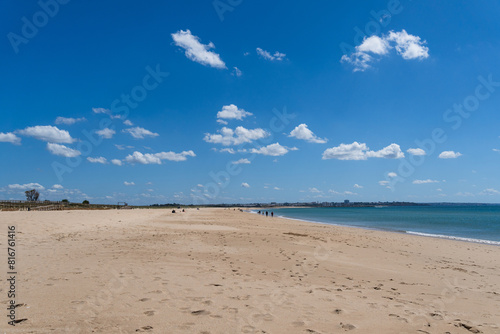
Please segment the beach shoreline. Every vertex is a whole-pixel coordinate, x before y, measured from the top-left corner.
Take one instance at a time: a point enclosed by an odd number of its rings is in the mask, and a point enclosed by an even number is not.
[[[0,322],[0,329],[7,332],[66,333],[137,333],[341,333],[347,331],[354,333],[469,333],[473,332],[498,333],[500,321],[500,250],[497,246],[333,225],[259,216],[238,210],[201,208],[172,214],[170,210],[157,209],[37,212],[1,212],[1,245],[6,248],[7,226],[16,226],[19,275],[19,307],[15,308],[18,319],[28,319],[12,327]],[[3,279],[2,285],[3,303],[8,303]],[[4,250],[0,262],[7,264],[7,255]]]

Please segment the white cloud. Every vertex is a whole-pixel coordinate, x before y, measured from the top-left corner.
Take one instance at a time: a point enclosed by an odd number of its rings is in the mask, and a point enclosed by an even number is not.
[[[112,158],[111,163],[115,165],[120,166],[122,165],[122,161],[118,159],[113,159]]]
[[[479,195],[496,195],[500,194],[500,191],[497,190],[492,188],[487,188],[489,189],[486,189],[479,193]]]
[[[281,145],[277,142],[278,143],[271,144],[267,146],[257,149],[253,148],[250,153],[260,154],[270,156],[281,156],[286,154],[289,150],[288,148]]]
[[[49,152],[55,155],[67,157],[75,157],[81,155],[81,152],[77,150],[73,149],[70,148],[64,145],[57,144],[53,143],[47,143],[47,148]]]
[[[272,188],[275,190],[281,190],[281,188],[277,187]]]
[[[236,161],[233,161],[232,164],[248,164],[252,163],[248,160],[249,159],[243,158]]]
[[[91,158],[93,157],[87,157],[87,160],[92,163],[108,164],[107,163],[107,159],[103,157]]]
[[[214,44],[211,42],[207,45],[200,43],[199,37],[192,35],[189,29],[185,31],[181,30],[171,35],[176,45],[184,49],[186,57],[191,60],[206,66],[210,66],[215,68],[224,69],[227,67],[220,57],[219,54],[208,50],[215,48]]]
[[[264,130],[260,128],[254,129],[247,129],[239,125],[235,130],[225,127],[218,131],[218,134],[205,134],[204,141],[211,143],[221,144],[225,146],[234,145],[238,145],[244,143],[249,143],[255,140],[261,139],[266,137],[270,134]]]
[[[57,189],[63,189],[64,187],[62,185],[58,184],[54,184],[52,187],[52,188]]]
[[[397,173],[393,172],[390,172],[386,175],[390,178],[394,178],[397,177]]]
[[[377,158],[396,159],[403,158],[404,154],[401,150],[399,145],[395,144],[394,143],[378,151],[369,151],[368,146],[364,143],[353,142],[352,144],[342,144],[336,147],[331,148],[327,149],[323,152],[323,160],[329,159],[348,160],[365,160],[368,158]]]
[[[127,126],[133,126],[133,124],[130,120],[126,119],[128,120],[123,121],[123,124]]]
[[[385,180],[383,181],[378,181],[379,185],[383,186],[387,186],[389,185],[389,181]]]
[[[454,159],[459,157],[463,155],[462,154],[458,152],[450,151],[443,151],[438,157],[442,159]]]
[[[327,138],[323,139],[318,137],[310,130],[306,124],[300,124],[291,131],[289,137],[295,137],[295,138],[304,140],[311,143],[327,143]]]
[[[239,109],[236,105],[232,104],[221,107],[223,109],[217,113],[217,118],[220,119],[231,119],[242,120],[244,117],[253,115],[252,113],[248,112],[243,109]]]
[[[55,143],[72,143],[76,140],[72,138],[67,130],[61,130],[54,126],[35,126],[33,127],[27,127],[26,129],[17,131],[21,134],[26,136],[30,136],[36,139],[48,142]]]
[[[129,133],[133,137],[137,139],[143,139],[146,137],[155,137],[160,135],[158,133],[154,133],[148,130],[141,127],[135,127],[133,128],[129,128],[122,130],[122,132],[127,133]]]
[[[314,187],[310,188],[307,190],[312,193],[321,193],[323,192]]]
[[[286,56],[286,54],[277,51],[276,50],[274,54],[272,54],[269,52],[260,48],[256,48],[257,54],[264,58],[265,59],[271,61],[282,61]]]
[[[187,151],[184,151],[180,153],[176,153],[171,151],[167,152],[163,152],[157,153],[154,155],[156,156],[162,160],[177,161],[175,162],[182,161],[188,160],[187,159],[187,157],[196,157],[195,153],[191,150]]]
[[[127,186],[133,186],[136,184],[134,182],[130,182],[124,181],[124,185]]]
[[[401,150],[400,146],[397,144],[393,143],[388,146],[378,151],[370,151],[366,152],[367,157],[383,158],[390,159],[397,159],[404,158],[404,154]]]
[[[244,182],[240,185],[245,188],[249,188],[250,186],[248,183]]]
[[[391,41],[396,43],[395,47],[398,53],[406,60],[411,59],[424,59],[429,57],[428,51],[429,51],[428,47],[424,46],[427,41],[422,41],[420,37],[408,34],[404,29],[400,32],[389,31],[389,36],[385,37],[387,41]]]
[[[232,75],[234,75],[238,77],[241,77],[242,76],[242,72],[239,68],[235,67],[233,67],[233,70]]]
[[[339,146],[326,149],[323,153],[322,159],[324,160],[328,159],[349,160],[367,160],[366,151],[369,149],[365,143],[354,142],[351,144],[340,144]]]
[[[424,184],[435,183],[439,183],[439,181],[435,180],[427,179],[425,180],[415,180],[411,183],[416,184]]]
[[[230,148],[222,148],[224,149],[220,149],[219,152],[225,152],[230,154],[234,154],[237,153],[233,150],[235,149]]]
[[[55,124],[61,124],[70,125],[74,124],[78,122],[86,121],[86,119],[84,117],[80,118],[71,118],[61,117],[57,117],[55,121]]]
[[[389,49],[391,48],[387,40],[386,40],[375,35],[373,35],[363,40],[362,44],[357,47],[357,50],[361,52],[369,52],[380,55],[384,55],[388,53]]]
[[[361,189],[363,188],[363,186],[356,184],[355,183],[354,188]]]
[[[104,128],[104,129],[96,131],[96,135],[97,134],[102,137],[107,139],[111,139],[116,132],[115,130],[107,128]]]
[[[191,150],[189,151],[184,151],[180,153],[171,152],[162,152],[154,154],[146,153],[146,154],[136,151],[132,154],[127,156],[124,160],[129,163],[152,164],[162,164],[161,160],[178,161],[186,161],[188,156],[194,157],[197,155]]]
[[[43,186],[38,183],[30,183],[26,184],[12,184],[8,185],[9,190],[10,189],[21,190],[28,190],[33,189],[42,190],[46,189]]]
[[[418,156],[422,156],[426,155],[426,153],[423,149],[419,148],[411,148],[407,150],[408,153],[412,155]]]
[[[500,152],[500,149],[493,149],[493,151],[498,152]]]
[[[21,138],[17,137],[14,133],[1,133],[0,131],[0,142],[8,142],[13,144],[18,145],[21,143]]]
[[[397,53],[405,60],[416,59],[424,59],[429,57],[429,50],[426,45],[425,47],[426,41],[422,41],[419,36],[412,35],[408,34],[404,29],[399,32],[390,31],[388,35],[365,37],[362,43],[355,47],[355,51],[349,55],[343,55],[341,58],[341,62],[349,63],[354,67],[353,71],[363,71],[370,67],[370,63],[381,58],[381,56],[386,56],[393,47],[395,48]]]
[[[112,112],[108,109],[104,108],[92,108],[92,111],[97,114],[103,113],[104,114],[109,114]]]

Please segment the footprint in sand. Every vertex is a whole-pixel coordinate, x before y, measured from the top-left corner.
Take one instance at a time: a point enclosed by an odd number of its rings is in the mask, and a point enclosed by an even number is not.
[[[340,327],[346,331],[352,330],[356,328],[354,325],[350,324],[346,324],[340,323]]]
[[[155,311],[147,311],[143,313],[148,316],[153,316],[155,313]]]

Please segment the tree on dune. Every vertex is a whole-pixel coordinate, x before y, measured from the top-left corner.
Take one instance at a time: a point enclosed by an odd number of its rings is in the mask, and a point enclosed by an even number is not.
[[[32,189],[32,190],[25,191],[25,193],[27,201],[37,201],[39,197],[40,194],[39,193],[36,189]]]

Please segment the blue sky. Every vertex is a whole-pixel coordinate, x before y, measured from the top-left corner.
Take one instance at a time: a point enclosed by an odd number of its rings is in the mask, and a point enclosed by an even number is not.
[[[0,142],[0,198],[23,199],[25,189],[39,188],[42,199],[114,203],[121,201],[137,204],[177,202],[186,204],[287,201],[333,201],[500,202],[500,136],[499,3],[489,1],[436,3],[432,1],[323,1],[313,4],[285,1],[152,1],[146,6],[138,1],[87,2],[62,0],[20,1],[9,0],[2,2],[1,39]]]

